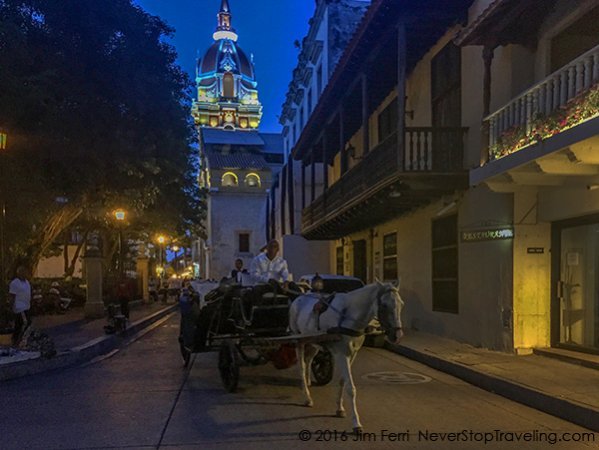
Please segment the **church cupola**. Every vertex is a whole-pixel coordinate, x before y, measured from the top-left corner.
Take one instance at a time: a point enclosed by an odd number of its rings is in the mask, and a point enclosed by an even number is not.
[[[217,16],[218,18],[218,24],[215,32],[213,35],[214,40],[217,41],[223,39],[229,39],[236,42],[238,38],[238,36],[235,31],[231,24],[231,15],[228,0],[222,0],[221,8]]]
[[[197,126],[237,130],[254,130],[258,128],[262,115],[262,106],[258,98],[258,91],[253,62],[253,58],[248,57],[237,43],[238,37],[231,23],[232,16],[228,0],[222,0],[221,8],[218,14],[218,24],[213,37],[215,41],[208,49],[202,58],[198,59],[196,71],[197,100],[193,102],[192,115]]]

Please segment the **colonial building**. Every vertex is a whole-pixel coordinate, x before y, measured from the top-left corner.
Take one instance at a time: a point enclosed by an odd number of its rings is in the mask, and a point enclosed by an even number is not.
[[[468,244],[471,248],[487,252],[482,267],[498,256],[505,260],[504,283],[511,286],[513,317],[513,346],[517,349],[554,347],[599,352],[599,2],[595,0],[574,0],[520,1],[503,0],[491,2],[475,2],[468,27],[456,39],[466,53],[479,52],[478,69],[481,73],[484,134],[479,145],[480,157],[470,175],[470,183],[476,190],[488,189],[505,199],[495,204],[494,215],[500,215],[514,234],[509,243]]]
[[[253,62],[237,44],[238,36],[232,26],[232,17],[229,1],[222,0],[217,27],[213,37],[215,41],[198,64],[196,81],[198,96],[192,107],[192,115],[199,131],[200,157],[200,185],[207,193],[207,214],[205,222],[207,237],[199,242],[195,252],[201,278],[219,279],[230,274],[236,258],[241,258],[247,266],[266,241],[266,202],[273,175],[277,173],[283,162],[283,142],[280,134],[258,133],[258,128],[262,112],[260,105]]]
[[[280,117],[280,122],[282,126],[285,146],[286,164],[274,181],[268,202],[267,220],[269,238],[275,238],[281,242],[283,256],[287,259],[291,271],[296,277],[314,272],[331,273],[328,242],[306,240],[300,233],[301,211],[301,168],[299,163],[288,157],[313,111],[335,68],[347,44],[351,38],[370,3],[370,0],[317,0],[314,16],[310,20],[309,32],[302,41],[297,65],[293,72]],[[322,186],[321,170],[317,170],[314,186]]]
[[[599,81],[599,9],[597,0],[430,0],[410,3],[374,0],[341,59],[293,149],[293,157],[302,163],[302,235],[310,240],[327,240],[331,247],[331,264],[338,272],[368,279],[401,280],[401,293],[406,301],[405,324],[412,328],[484,347],[522,353],[553,346],[599,351],[599,271],[599,188],[599,107],[597,85]]]

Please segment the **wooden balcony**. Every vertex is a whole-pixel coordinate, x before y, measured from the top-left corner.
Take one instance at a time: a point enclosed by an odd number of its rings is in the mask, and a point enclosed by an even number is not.
[[[598,88],[599,78],[599,46],[596,46],[515,98],[494,113],[485,118],[489,131],[488,160],[492,161],[519,151],[575,126],[576,114],[581,115],[580,111],[573,111],[569,114],[568,109],[574,107],[573,102],[584,102],[584,94]],[[581,117],[581,123],[590,117]]]
[[[467,174],[463,167],[463,151],[466,128],[442,128],[420,127],[405,129],[404,144],[400,149],[396,133],[390,136],[373,149],[355,166],[347,172],[302,212],[302,234],[309,239],[335,239],[361,229],[367,228],[426,204],[445,195],[467,186]]]

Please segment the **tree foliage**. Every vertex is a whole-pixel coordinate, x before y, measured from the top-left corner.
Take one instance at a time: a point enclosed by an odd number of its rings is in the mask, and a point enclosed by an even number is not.
[[[195,152],[191,145],[195,136],[189,119],[190,79],[175,63],[176,53],[164,40],[174,31],[159,18],[148,14],[129,0],[0,0],[0,125],[9,132],[9,149],[3,157],[2,165],[6,173],[2,189],[7,201],[8,238],[12,255],[24,257],[33,268],[45,250],[69,227],[110,227],[110,212],[117,207],[126,208],[132,229],[141,236],[164,230],[180,235],[201,234],[200,222],[204,211],[196,181]],[[69,200],[57,203],[57,197]]]

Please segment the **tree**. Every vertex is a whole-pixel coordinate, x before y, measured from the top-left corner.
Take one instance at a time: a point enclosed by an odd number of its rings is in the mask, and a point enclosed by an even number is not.
[[[159,18],[149,15],[129,0],[102,2],[95,0],[0,0],[0,61],[11,61],[0,68],[0,124],[9,130],[11,144],[6,163],[10,172],[15,175],[3,190],[8,200],[8,233],[12,258],[23,258],[32,268],[64,230],[82,221],[100,226],[115,207],[125,207],[147,230],[168,226],[180,233],[202,233],[200,225],[203,213],[202,199],[196,183],[195,152],[191,146],[194,134],[189,115],[191,83],[188,77],[175,63],[176,53],[163,39],[174,31]]]

